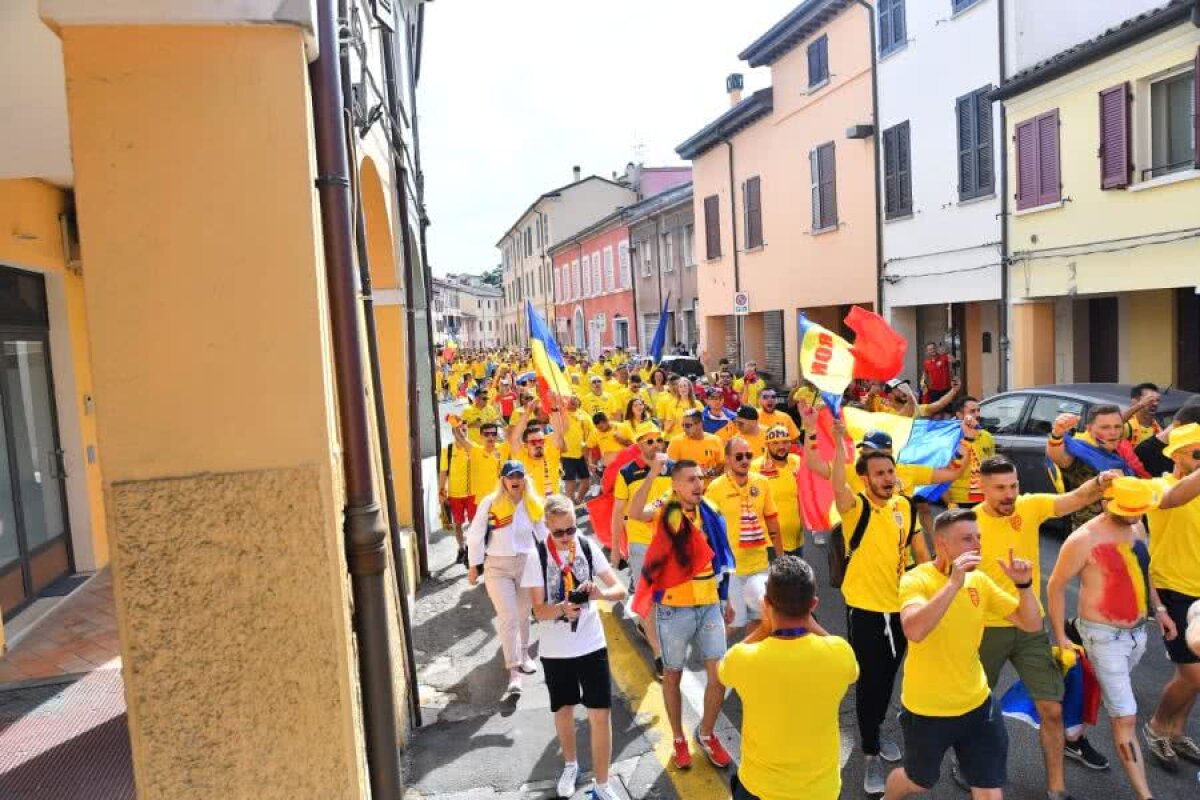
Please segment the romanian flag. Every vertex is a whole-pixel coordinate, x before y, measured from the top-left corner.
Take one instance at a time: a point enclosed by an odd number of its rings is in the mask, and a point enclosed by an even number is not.
[[[1096,545],[1092,551],[1092,558],[1101,569],[1104,581],[1099,610],[1105,617],[1119,623],[1132,624],[1144,619],[1147,614],[1148,583],[1150,557],[1145,541],[1135,541],[1132,545],[1125,543]]]
[[[851,349],[855,359],[854,378],[885,381],[895,378],[903,370],[907,341],[893,329],[879,315],[855,305],[845,319],[845,324],[855,332],[855,339]]]
[[[830,530],[833,526],[832,513],[834,498],[830,481],[812,472],[808,467],[805,459],[801,459],[800,468],[796,472],[798,501],[806,529],[813,531],[821,531]],[[823,404],[817,411],[817,435],[816,440],[819,456],[822,461],[829,463],[833,458],[835,443],[832,432],[833,418],[830,408]],[[853,454],[848,442],[842,441],[841,445],[846,449],[847,464],[851,462]]]
[[[849,343],[824,327],[810,321],[802,312],[799,318],[800,366],[802,375],[819,389],[825,402],[836,414],[840,408],[842,395],[854,377],[855,358]]]
[[[565,374],[566,364],[558,345],[545,322],[537,312],[531,301],[527,300],[527,317],[529,322],[530,348],[534,369],[537,374],[539,394],[545,411],[549,415],[552,405],[549,395],[554,394],[565,397],[572,394],[571,384]]]
[[[603,473],[600,494],[586,503],[593,533],[604,546],[611,548],[612,544],[611,518],[615,503],[614,488],[620,469],[639,456],[640,450],[635,443],[619,452],[617,456],[605,469]],[[625,552],[613,554],[615,561],[628,556],[628,543],[626,542]]]
[[[1063,725],[1067,734],[1073,736],[1083,731],[1085,725],[1096,725],[1101,697],[1094,669],[1084,654],[1080,651],[1077,662],[1064,674],[1065,693],[1062,702]],[[1005,693],[1000,701],[1001,711],[1004,716],[1022,721],[1036,729],[1040,728],[1041,719],[1035,704],[1023,682],[1019,679]]]

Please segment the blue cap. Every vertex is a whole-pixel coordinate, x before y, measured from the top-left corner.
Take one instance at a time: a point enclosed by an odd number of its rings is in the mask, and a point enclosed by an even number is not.
[[[865,435],[862,441],[858,446],[865,449],[882,450],[891,450],[893,446],[893,442],[892,438],[888,433],[878,430],[872,430]]]
[[[500,470],[500,478],[506,478],[518,474],[523,477],[527,474],[525,466],[521,461],[515,460],[508,460],[502,466]]]

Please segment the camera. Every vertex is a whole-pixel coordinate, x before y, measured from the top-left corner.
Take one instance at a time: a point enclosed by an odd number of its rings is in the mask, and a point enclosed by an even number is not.
[[[568,602],[575,605],[584,605],[588,603],[589,599],[589,595],[586,589],[568,591],[567,598]]]

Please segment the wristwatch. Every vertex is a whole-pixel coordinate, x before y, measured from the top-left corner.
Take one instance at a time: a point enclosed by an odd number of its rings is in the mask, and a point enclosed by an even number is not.
[[[1155,606],[1155,614],[1161,613],[1165,613],[1169,610],[1165,606],[1160,604],[1160,605]]]

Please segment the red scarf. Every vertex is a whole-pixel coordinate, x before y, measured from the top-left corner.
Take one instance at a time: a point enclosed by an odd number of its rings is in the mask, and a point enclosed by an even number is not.
[[[673,499],[660,512],[651,542],[647,550],[631,607],[639,617],[646,618],[656,594],[684,584],[711,567],[714,555],[703,530],[684,513],[677,500]],[[672,530],[669,519],[675,513],[679,513],[680,523],[678,529]]]

